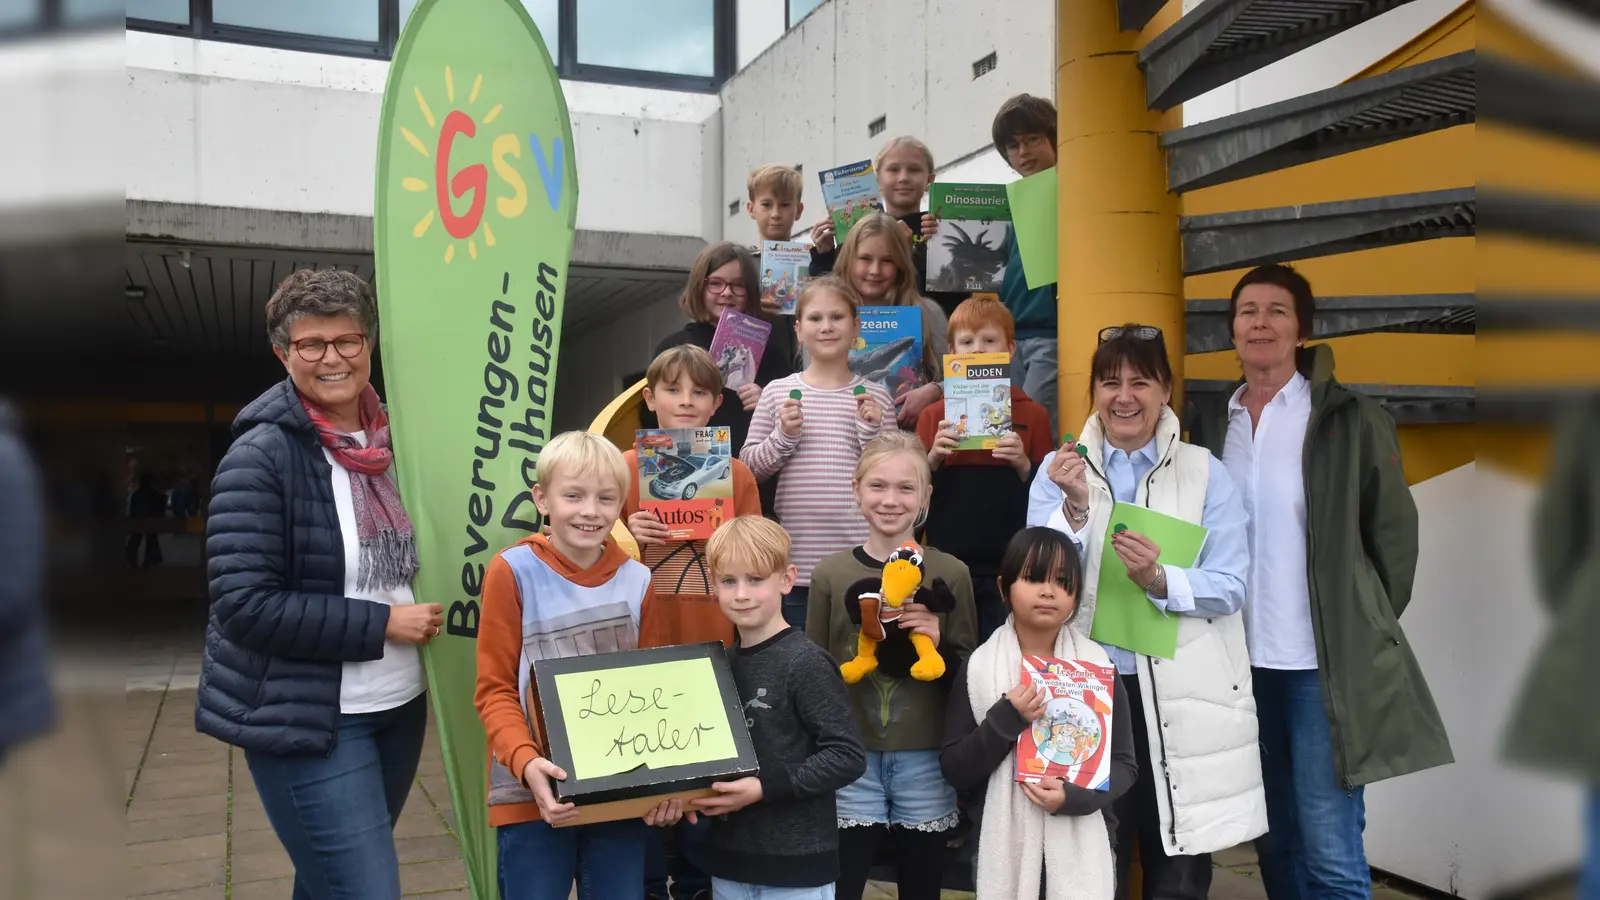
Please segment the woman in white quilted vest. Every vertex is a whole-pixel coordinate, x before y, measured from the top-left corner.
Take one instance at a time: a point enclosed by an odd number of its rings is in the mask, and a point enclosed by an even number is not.
[[[1100,641],[1119,671],[1125,694],[1114,712],[1131,716],[1138,761],[1136,785],[1114,804],[1118,900],[1126,900],[1130,857],[1137,841],[1145,900],[1206,897],[1211,883],[1211,853],[1256,838],[1267,829],[1250,665],[1241,615],[1250,560],[1246,512],[1225,468],[1206,449],[1181,441],[1178,418],[1169,407],[1173,377],[1161,331],[1153,326],[1132,324],[1103,329],[1091,365],[1092,412],[1077,439],[1067,434],[1062,448],[1045,459],[1031,487],[1028,525],[1046,525],[1068,534],[1083,555],[1085,578],[1079,621],[1092,630],[1106,540],[1140,591],[1162,615],[1177,618],[1176,650],[1168,659]],[[1118,502],[1136,505],[1206,527],[1207,536],[1192,568],[1157,563],[1161,549],[1151,537],[1114,522],[1113,507]]]

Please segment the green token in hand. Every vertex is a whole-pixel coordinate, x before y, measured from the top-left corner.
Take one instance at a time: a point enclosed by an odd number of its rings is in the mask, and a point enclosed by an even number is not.
[[[1082,457],[1086,458],[1087,454],[1087,450],[1085,446],[1079,443],[1074,449],[1076,453]]]
[[[854,395],[859,396],[865,394],[867,390],[864,385],[858,385],[854,388],[853,393]]]
[[[1074,440],[1074,436],[1070,433],[1064,433],[1061,440],[1061,444],[1065,445],[1065,444]]]
[[[790,391],[789,397],[794,400],[802,400],[802,393],[799,389],[795,389]]]
[[[1126,532],[1128,530],[1126,525],[1121,523],[1117,523],[1113,529],[1114,533],[1119,534]]]

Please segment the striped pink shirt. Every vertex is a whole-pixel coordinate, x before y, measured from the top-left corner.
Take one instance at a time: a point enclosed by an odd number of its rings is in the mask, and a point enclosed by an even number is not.
[[[889,433],[897,429],[892,398],[881,384],[857,378],[843,388],[831,389],[812,388],[799,373],[770,382],[763,390],[753,414],[748,436],[739,456],[760,482],[782,474],[776,492],[776,514],[792,540],[791,558],[799,573],[798,585],[808,586],[812,567],[825,556],[864,543],[869,529],[854,500],[850,484],[864,446],[880,433]],[[782,433],[778,415],[791,390],[802,391],[803,424],[800,437],[793,440]],[[871,425],[858,418],[854,389],[863,384],[885,413],[880,425]]]

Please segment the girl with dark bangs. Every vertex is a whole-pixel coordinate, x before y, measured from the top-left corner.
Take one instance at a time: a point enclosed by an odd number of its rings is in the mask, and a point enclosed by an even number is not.
[[[1135,782],[1137,770],[1130,717],[1113,712],[1111,731],[1112,774],[1108,791],[1091,790],[1056,779],[1034,784],[1014,782],[1016,740],[1046,712],[1048,693],[1020,674],[1024,655],[1076,660],[1112,668],[1107,652],[1087,636],[1075,618],[1084,571],[1074,544],[1060,531],[1034,526],[1015,535],[1006,548],[999,578],[1001,592],[1011,616],[973,654],[959,672],[948,705],[940,761],[944,776],[959,791],[986,784],[974,882],[978,898],[1111,898],[1116,888],[1116,868],[1112,847],[1113,823],[1107,820],[1112,804]],[[1113,704],[1121,702],[1121,680],[1113,688]]]

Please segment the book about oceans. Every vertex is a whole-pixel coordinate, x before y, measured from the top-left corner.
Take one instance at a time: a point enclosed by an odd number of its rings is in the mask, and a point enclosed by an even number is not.
[[[653,511],[669,531],[668,540],[706,540],[722,522],[732,517],[733,503],[730,432],[725,426],[704,428],[642,429],[636,432],[636,449],[641,509]]]
[[[980,353],[945,356],[943,362],[944,380],[945,418],[956,425],[958,450],[993,450],[998,444],[1000,437],[1011,431],[1012,422],[1010,366],[1010,355],[1006,353]]]
[[[851,371],[868,380],[882,383],[895,401],[926,382],[923,365],[922,307],[898,307],[862,306],[860,310],[860,334],[850,352],[849,366]]]
[[[825,204],[834,225],[836,243],[841,245],[855,222],[882,209],[880,193],[873,163],[870,159],[822,171],[819,175]]]
[[[955,183],[934,183],[930,189],[930,211],[938,220],[938,230],[927,246],[927,290],[958,292],[968,291],[994,292],[1000,289],[1004,277],[1012,231],[1011,215],[1006,185]]]

